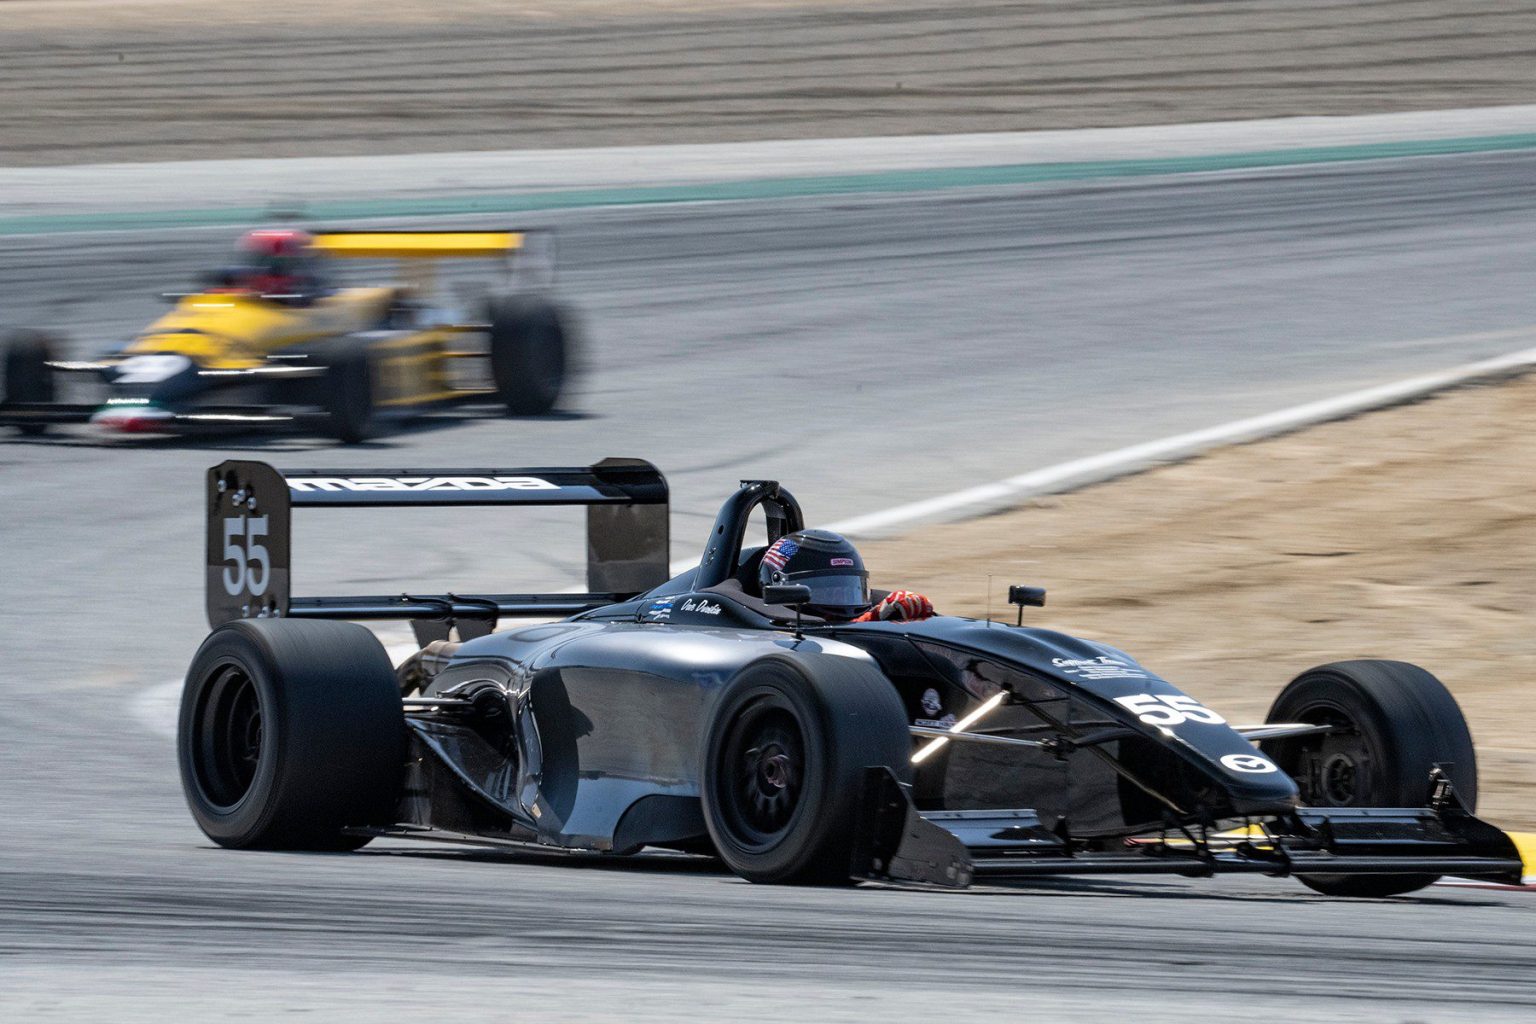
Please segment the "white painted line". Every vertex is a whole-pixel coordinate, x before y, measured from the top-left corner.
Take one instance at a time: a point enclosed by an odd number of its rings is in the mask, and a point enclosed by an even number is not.
[[[1361,390],[1191,432],[1142,443],[1024,473],[1012,477],[825,525],[826,529],[855,537],[884,536],[919,523],[962,519],[1020,503],[1030,497],[1067,491],[1193,456],[1221,446],[1271,437],[1309,426],[1416,399],[1459,384],[1536,367],[1536,348],[1529,348],[1438,372]],[[1536,330],[1526,329],[1519,333],[1530,337]]]

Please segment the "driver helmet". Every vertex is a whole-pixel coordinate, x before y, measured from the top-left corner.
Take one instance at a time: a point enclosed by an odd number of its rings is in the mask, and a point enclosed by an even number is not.
[[[828,619],[851,619],[864,611],[870,604],[868,574],[859,553],[852,543],[839,534],[825,530],[813,529],[791,533],[774,542],[764,553],[759,569],[760,586],[787,584],[808,586],[811,591],[811,599],[807,606],[809,612]]]
[[[299,290],[309,263],[313,238],[307,231],[285,228],[269,228],[250,231],[242,238],[240,245],[246,286],[258,292],[271,293],[293,292]]]

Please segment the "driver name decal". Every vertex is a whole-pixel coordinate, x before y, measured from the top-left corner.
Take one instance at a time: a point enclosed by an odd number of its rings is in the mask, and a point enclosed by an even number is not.
[[[1134,679],[1148,679],[1148,674],[1138,666],[1123,660],[1107,656],[1088,659],[1052,658],[1052,664],[1064,674],[1075,676],[1088,680]]]

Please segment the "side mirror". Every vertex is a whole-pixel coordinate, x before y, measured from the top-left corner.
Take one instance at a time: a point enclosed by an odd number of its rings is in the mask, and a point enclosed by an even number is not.
[[[1044,588],[1016,585],[1010,585],[1008,592],[1008,603],[1023,607],[1045,607],[1046,592]]]
[[[1025,607],[1045,607],[1046,592],[1044,588],[1021,585],[1010,585],[1008,589],[1008,602],[1018,607],[1017,625],[1022,627],[1023,611]]]
[[[771,584],[764,587],[763,597],[766,604],[778,606],[798,606],[810,603],[812,596],[811,590],[808,586],[792,584]]]
[[[792,584],[769,584],[764,587],[764,599],[767,604],[781,606],[792,606],[795,611],[795,624],[794,635],[797,641],[803,637],[801,621],[802,608],[811,602],[812,592],[808,586]]]

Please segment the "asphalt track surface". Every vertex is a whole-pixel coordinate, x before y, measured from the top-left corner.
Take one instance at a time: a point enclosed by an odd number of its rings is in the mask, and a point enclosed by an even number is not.
[[[182,807],[168,739],[131,712],[136,694],[179,675],[200,638],[201,470],[235,450],[286,466],[552,464],[630,453],[652,458],[670,474],[675,494],[674,558],[685,556],[738,476],[778,476],[795,488],[814,520],[830,521],[1039,466],[1521,347],[1509,337],[1536,321],[1536,156],[1511,153],[1045,188],[560,213],[564,291],[586,314],[590,369],[565,417],[432,423],[351,451],[293,439],[183,445],[105,442],[74,432],[53,443],[0,444],[0,633],[6,648],[0,705],[0,1005],[9,1019],[227,1017],[313,1012],[335,1020],[442,1011],[489,1019],[856,1019],[1034,1013],[1064,1020],[1187,1019],[1192,1013],[1358,1021],[1529,1020],[1536,1007],[1536,944],[1529,893],[1435,889],[1418,898],[1357,903],[1312,896],[1293,881],[1244,878],[1201,882],[1096,879],[947,894],[885,890],[789,891],[750,886],[703,865],[651,858],[604,866],[381,845],[357,856],[238,854],[209,849]],[[446,521],[421,512],[298,515],[296,592],[378,590],[399,583],[529,589],[571,583],[579,538],[542,514],[472,510]],[[75,324],[80,351],[132,330],[157,308],[151,296],[220,257],[226,233],[13,237],[0,255],[0,289],[10,319]]]

